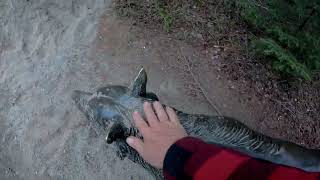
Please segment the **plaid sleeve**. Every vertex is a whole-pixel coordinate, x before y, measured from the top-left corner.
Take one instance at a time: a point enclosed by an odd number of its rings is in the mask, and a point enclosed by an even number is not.
[[[210,145],[196,138],[190,137],[185,137],[174,144],[169,148],[164,161],[164,176],[166,180],[183,179],[197,179],[201,180],[212,179],[220,180],[231,179],[266,179],[271,180],[282,179],[286,180],[297,179],[311,180],[312,179],[319,179],[319,173],[308,173],[295,168],[287,167],[255,159],[237,152],[216,146]]]

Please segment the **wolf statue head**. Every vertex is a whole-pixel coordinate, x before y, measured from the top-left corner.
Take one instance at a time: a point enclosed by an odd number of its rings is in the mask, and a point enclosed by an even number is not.
[[[154,93],[146,91],[147,81],[147,76],[146,71],[142,68],[129,87],[117,85],[111,85],[100,88],[94,93],[85,92],[76,90],[72,93],[72,98],[77,106],[86,116],[89,121],[96,123],[107,132],[106,142],[111,145],[115,145],[119,158],[122,159],[126,157],[134,162],[139,164],[155,175],[156,179],[161,179],[162,175],[161,170],[155,169],[147,163],[138,155],[136,151],[126,144],[125,139],[130,135],[141,137],[140,133],[134,126],[132,115],[133,111],[139,111],[144,117],[143,107],[143,103],[147,101],[150,102],[157,101],[158,97]],[[182,124],[190,136],[198,137],[207,142],[215,145],[233,149],[249,156],[265,160],[275,163],[298,168],[306,171],[315,172],[320,172],[320,152],[317,150],[307,149],[296,144],[268,137],[254,131],[235,119],[227,117],[210,116],[199,114],[189,114],[175,110]]]

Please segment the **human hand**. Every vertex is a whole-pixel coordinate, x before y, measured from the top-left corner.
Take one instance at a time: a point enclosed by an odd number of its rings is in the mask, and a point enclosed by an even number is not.
[[[126,139],[127,144],[135,149],[144,160],[149,163],[153,166],[160,169],[163,167],[163,163],[166,153],[170,146],[180,139],[187,136],[186,131],[180,123],[178,118],[175,112],[172,108],[168,107],[164,110],[163,106],[157,101],[153,103],[153,109],[151,104],[147,102],[144,103],[144,110],[146,118],[146,122],[137,111],[133,113],[133,117],[135,125],[142,135],[144,140],[131,136]]]

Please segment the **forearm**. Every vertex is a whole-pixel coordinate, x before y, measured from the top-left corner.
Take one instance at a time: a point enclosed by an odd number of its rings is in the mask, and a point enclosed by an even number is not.
[[[256,179],[280,179],[278,178],[287,179],[291,178],[312,179],[316,179],[320,175],[317,173],[307,173],[300,170],[254,159],[231,150],[211,145],[208,144],[198,139],[190,137],[186,137],[178,141],[168,149],[164,162],[164,175],[166,179],[186,179],[190,178],[197,179],[244,179],[249,177],[253,177]]]

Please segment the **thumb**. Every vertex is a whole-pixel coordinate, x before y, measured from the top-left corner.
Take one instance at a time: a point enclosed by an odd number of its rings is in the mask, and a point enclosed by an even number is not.
[[[126,139],[127,144],[137,151],[140,155],[141,156],[142,156],[143,150],[143,141],[140,139],[136,137],[131,136]]]

